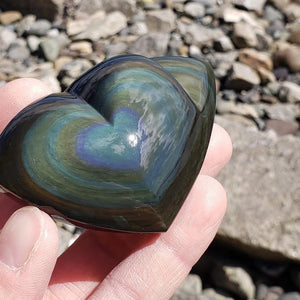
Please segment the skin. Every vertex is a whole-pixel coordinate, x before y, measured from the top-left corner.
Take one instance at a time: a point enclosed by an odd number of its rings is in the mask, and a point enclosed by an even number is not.
[[[74,244],[57,259],[58,239],[56,225],[48,215],[36,208],[24,206],[12,196],[0,193],[0,227],[4,227],[0,234],[0,299],[157,299],[169,299],[207,248],[216,233],[226,209],[226,194],[222,186],[214,178],[229,160],[232,152],[232,145],[228,134],[219,125],[214,125],[212,137],[203,167],[181,210],[169,230],[162,234],[117,233],[101,231],[86,230]],[[10,82],[0,89],[0,133],[17,113],[29,104],[51,93],[47,86],[35,79],[21,79]],[[9,248],[9,257],[6,255]],[[14,230],[12,235],[10,230]],[[22,223],[21,227],[17,224]]]

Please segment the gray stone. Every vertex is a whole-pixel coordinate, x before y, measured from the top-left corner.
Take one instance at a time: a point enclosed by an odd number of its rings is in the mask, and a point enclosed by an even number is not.
[[[245,22],[239,22],[241,23],[236,23],[235,22],[233,31],[232,40],[236,46],[237,47],[239,48],[254,47],[257,45],[257,39],[256,34],[252,26]]]
[[[203,291],[203,296],[207,297],[206,298],[205,300],[207,299],[210,300],[233,300],[235,299],[226,294],[228,293],[217,291],[211,288],[208,288]]]
[[[93,52],[92,45],[89,41],[77,41],[72,43],[71,43],[69,47],[70,51],[76,52],[79,55],[87,55],[92,53]]]
[[[53,20],[59,16],[62,16],[64,5],[64,0],[29,0],[25,1],[13,0],[1,0],[0,4],[0,8],[4,10],[16,10],[20,11],[23,15],[32,14],[36,15],[39,18],[43,18]]]
[[[280,296],[279,300],[300,300],[300,293],[296,292],[288,292],[290,293],[286,293]]]
[[[238,56],[238,52],[236,51],[229,51],[231,52],[223,53],[215,53],[214,58],[215,56],[215,65],[213,65],[214,69],[215,76],[218,78],[222,78],[226,76],[230,69],[232,68],[233,64],[237,57]]]
[[[41,42],[40,38],[34,35],[31,35],[27,37],[27,45],[31,52],[32,53],[36,52],[39,48],[40,40]]]
[[[103,0],[87,0],[83,1],[80,1],[79,4],[78,8],[78,12],[88,14],[86,15],[91,15],[95,13],[95,11],[101,10],[104,9],[103,6]]]
[[[258,119],[260,116],[259,111],[253,106],[249,104],[233,103],[235,102],[229,101],[228,101],[221,100],[217,101],[217,112],[220,114],[227,114],[231,113],[235,114],[254,119]]]
[[[64,77],[65,76],[70,77],[74,79],[78,78],[79,76],[92,67],[92,66],[91,62],[86,59],[76,59],[72,61],[63,65],[61,68],[60,73],[60,77]]]
[[[278,300],[279,298],[283,293],[283,289],[280,287],[274,286],[269,288],[265,285],[263,284],[259,284],[257,288],[257,292],[256,299],[259,300]]]
[[[40,19],[30,25],[30,26],[26,31],[27,34],[30,35],[45,36],[50,29],[51,28],[51,24],[48,20],[44,19]]]
[[[128,17],[130,17],[135,13],[136,9],[136,0],[102,0],[103,6],[106,12],[119,11],[120,11]]]
[[[183,42],[180,35],[177,33],[173,33],[171,36],[169,43],[169,48],[168,55],[174,56],[179,55],[180,52],[183,46]]]
[[[86,18],[86,19],[73,20],[71,19],[67,20],[66,28],[67,32],[68,35],[71,36],[78,34],[86,30],[89,26],[91,22],[90,18]],[[101,11],[97,12],[98,16],[98,20],[101,19],[103,19],[104,21],[105,16],[106,16],[104,11]]]
[[[146,23],[144,22],[137,22],[135,23],[131,26],[129,27],[129,31],[131,34],[140,36],[148,33],[148,29]]]
[[[202,284],[201,280],[199,276],[194,274],[189,274],[183,282],[180,287],[179,287],[171,298],[171,300],[184,300],[188,299],[193,300],[197,300],[201,294],[202,286]]]
[[[234,151],[230,162],[221,173],[218,178],[225,187],[229,201],[226,214],[218,232],[218,238],[247,253],[254,256],[270,259],[287,258],[300,261],[300,250],[299,246],[300,234],[300,201],[300,181],[298,180],[300,169],[300,139],[291,135],[279,137],[273,132],[259,132],[255,126],[246,126],[222,117],[217,116],[215,121],[228,131],[233,141]]]
[[[102,19],[93,19],[92,21],[86,29],[82,32],[75,36],[76,39],[86,39],[94,41],[98,41],[101,38],[106,38],[110,36],[112,36],[118,33],[127,26],[127,21],[126,16],[122,13],[118,11],[116,11],[108,14],[104,20]]]
[[[199,59],[203,56],[201,52],[200,48],[194,45],[191,45],[189,48],[189,56],[193,58]]]
[[[214,29],[208,28],[197,23],[191,23],[193,24],[186,26],[186,31],[184,37],[186,43],[191,45],[192,44],[197,46],[200,47],[207,45],[207,46],[211,46],[213,45],[213,41],[216,40],[224,35],[221,29],[218,28]]]
[[[108,45],[107,47],[106,58],[108,58],[119,55],[123,55],[127,53],[128,45],[124,42],[116,42],[118,43],[113,43]]]
[[[255,11],[262,14],[263,8],[267,0],[233,0],[233,3],[238,6],[246,9],[251,11]]]
[[[41,41],[39,46],[42,53],[42,54],[47,61],[51,61],[54,62],[58,57],[61,49],[66,45],[66,41],[62,39],[63,40],[61,40],[57,38],[48,38],[42,41]]]
[[[230,38],[229,37],[224,35],[214,41],[214,49],[218,51],[225,52],[234,50],[234,47],[232,43]]]
[[[161,56],[165,55],[167,50],[169,39],[170,38],[168,34],[164,33],[148,33],[150,34],[143,35],[130,45],[129,49],[129,53],[143,55],[148,57]]]
[[[187,15],[192,17],[195,18],[200,18],[204,16],[205,14],[205,8],[201,3],[193,2],[188,2],[184,7],[184,11]]]
[[[23,61],[28,58],[29,58],[30,54],[30,53],[27,47],[23,45],[16,43],[12,43],[9,48],[8,51],[8,56],[11,60],[16,61]]]
[[[255,294],[255,286],[250,275],[249,275],[245,269],[239,266],[216,263],[211,273],[214,284],[218,287],[223,288],[235,294],[244,299],[253,299]]]
[[[11,44],[15,41],[17,37],[16,33],[12,30],[8,28],[4,27],[0,27],[0,50],[7,50]]]
[[[294,121],[289,121],[275,120],[271,119],[273,120],[267,120],[265,129],[266,131],[271,130],[275,131],[278,136],[281,136],[289,134],[294,134],[299,130],[299,126],[298,122]]]
[[[258,75],[252,68],[247,65],[243,64],[239,62],[235,62],[232,67],[232,71],[226,83],[226,87],[230,89],[233,89],[237,91],[246,90],[250,89],[254,86],[260,84],[260,79]]]
[[[280,95],[280,91],[283,89],[287,90],[286,91],[285,99],[287,102],[296,103],[300,102],[300,86],[295,83],[287,81],[283,81],[285,82],[282,82],[281,87],[279,91],[279,97]]]
[[[274,119],[284,121],[296,121],[296,117],[299,116],[300,112],[300,107],[299,107],[295,104],[286,103],[284,104],[280,103],[276,103],[271,105],[265,104],[260,105],[261,109],[263,109],[268,117],[271,119]]]
[[[17,23],[16,23],[14,27],[15,27],[16,33],[17,31],[18,36],[22,36],[30,27],[36,20],[36,16],[34,15],[26,15]]]
[[[158,32],[169,33],[175,29],[175,23],[176,17],[172,10],[170,9],[165,9],[161,10],[157,10],[149,11],[146,16],[146,24],[148,28],[149,32]]]
[[[300,5],[296,3],[290,3],[284,8],[284,12],[289,22],[293,22],[299,19],[300,19]]]
[[[263,17],[270,22],[274,22],[275,20],[279,20],[283,21],[284,20],[284,16],[282,12],[278,10],[271,5],[266,5],[266,8],[265,6]]]

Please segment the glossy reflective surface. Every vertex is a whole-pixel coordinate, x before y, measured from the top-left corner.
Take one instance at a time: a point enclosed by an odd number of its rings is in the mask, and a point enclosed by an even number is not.
[[[215,86],[214,77],[210,68],[206,63],[187,58],[169,57],[149,59],[139,56],[121,56],[106,61],[92,69],[74,82],[65,93],[51,95],[27,107],[14,118],[0,136],[0,185],[19,197],[42,207],[51,207],[52,211],[80,224],[117,230],[147,232],[166,231],[175,217],[191,187],[200,169],[207,149],[213,123],[215,107]]]

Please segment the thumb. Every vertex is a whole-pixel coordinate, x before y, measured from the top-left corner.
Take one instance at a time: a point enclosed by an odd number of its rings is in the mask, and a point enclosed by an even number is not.
[[[25,207],[16,211],[7,221],[0,234],[0,294],[1,299],[42,299],[44,293],[47,287],[56,261],[58,248],[58,237],[56,225],[48,215],[42,212],[38,208],[32,207]]]

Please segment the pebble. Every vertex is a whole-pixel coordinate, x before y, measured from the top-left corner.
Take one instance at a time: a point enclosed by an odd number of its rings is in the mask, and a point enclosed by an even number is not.
[[[77,41],[72,43],[71,43],[69,47],[70,51],[73,51],[78,53],[78,55],[87,55],[92,53],[93,52],[92,45],[90,42],[86,41]]]
[[[230,38],[229,37],[224,35],[214,41],[214,49],[217,51],[225,52],[234,50],[234,46]]]
[[[200,18],[204,16],[205,14],[205,8],[203,4],[195,2],[188,2],[184,7],[184,13],[193,18]]]
[[[300,101],[300,87],[298,84],[291,82],[287,81],[283,81],[285,82],[282,82],[281,87],[279,91],[279,97],[281,101],[286,102],[295,103],[299,103]]]
[[[22,20],[22,14],[18,11],[6,11],[0,14],[0,23],[4,25],[5,25],[19,21],[21,18]]]
[[[300,59],[299,61],[300,53],[300,46],[288,45],[287,45],[285,49],[282,49],[276,52],[274,56],[274,63],[277,67],[278,66],[288,67],[291,72],[300,72]]]
[[[243,64],[239,62],[235,62],[233,65],[231,74],[228,79],[226,83],[226,88],[237,90],[235,91],[247,90],[251,89],[253,86],[261,84],[260,83],[260,79],[258,75],[252,68],[247,65]]]
[[[236,47],[241,48],[252,47],[256,47],[258,41],[254,30],[252,26],[245,22],[240,22],[234,24],[232,39]]]
[[[295,134],[299,129],[299,123],[295,121],[291,121],[273,120],[267,120],[266,122],[266,126],[265,130],[272,130],[276,132],[277,134],[277,135],[281,136],[289,134]]]
[[[163,33],[149,33],[140,37],[134,42],[129,46],[129,53],[133,53],[146,56],[149,57],[161,56],[165,54],[167,50],[168,44],[170,38],[169,34]]]
[[[242,49],[239,53],[239,61],[250,66],[254,69],[256,70],[259,68],[263,68],[267,70],[272,71],[273,69],[273,62],[269,54],[265,52],[261,52],[257,51],[254,49],[249,48],[247,49]]]
[[[55,38],[49,38],[40,42],[39,47],[44,58],[48,61],[54,62],[58,57],[60,52],[60,46]]]
[[[92,66],[91,62],[86,59],[77,58],[79,59],[75,59],[69,62],[64,64],[61,68],[60,73],[60,77],[64,77],[65,76],[75,79],[77,78],[86,71],[92,67]]]
[[[164,9],[162,10],[157,10],[149,11],[146,16],[146,24],[149,32],[156,32],[169,33],[175,29],[175,25],[176,17],[172,10],[170,9]]]
[[[51,24],[48,20],[42,19],[41,19],[32,23],[29,27],[30,28],[25,29],[26,33],[29,35],[45,36],[50,29],[51,28]]]
[[[34,52],[38,51],[40,42],[41,42],[40,38],[34,35],[29,35],[27,38],[27,45],[29,49],[31,52],[32,53],[36,53]]]
[[[116,11],[109,13],[104,20],[102,19],[98,19],[92,20],[92,21],[86,29],[74,37],[78,40],[87,39],[93,41],[97,41],[102,38],[106,38],[115,35],[127,26],[127,20],[125,15],[119,11]]]
[[[109,44],[107,47],[106,58],[109,58],[115,56],[122,55],[126,54],[128,47],[127,43],[123,42],[117,42],[115,43]]]
[[[11,43],[15,41],[17,37],[16,33],[12,30],[8,28],[4,27],[0,27],[0,49],[5,51],[6,50],[8,49],[11,44]]]
[[[267,0],[233,0],[233,3],[237,6],[244,8],[251,11],[251,10],[261,14],[263,10],[263,8]]]
[[[19,61],[23,61],[28,58],[29,58],[30,54],[30,52],[26,46],[15,43],[12,43],[9,48],[8,51],[8,55],[9,59],[10,59],[17,62]]]

